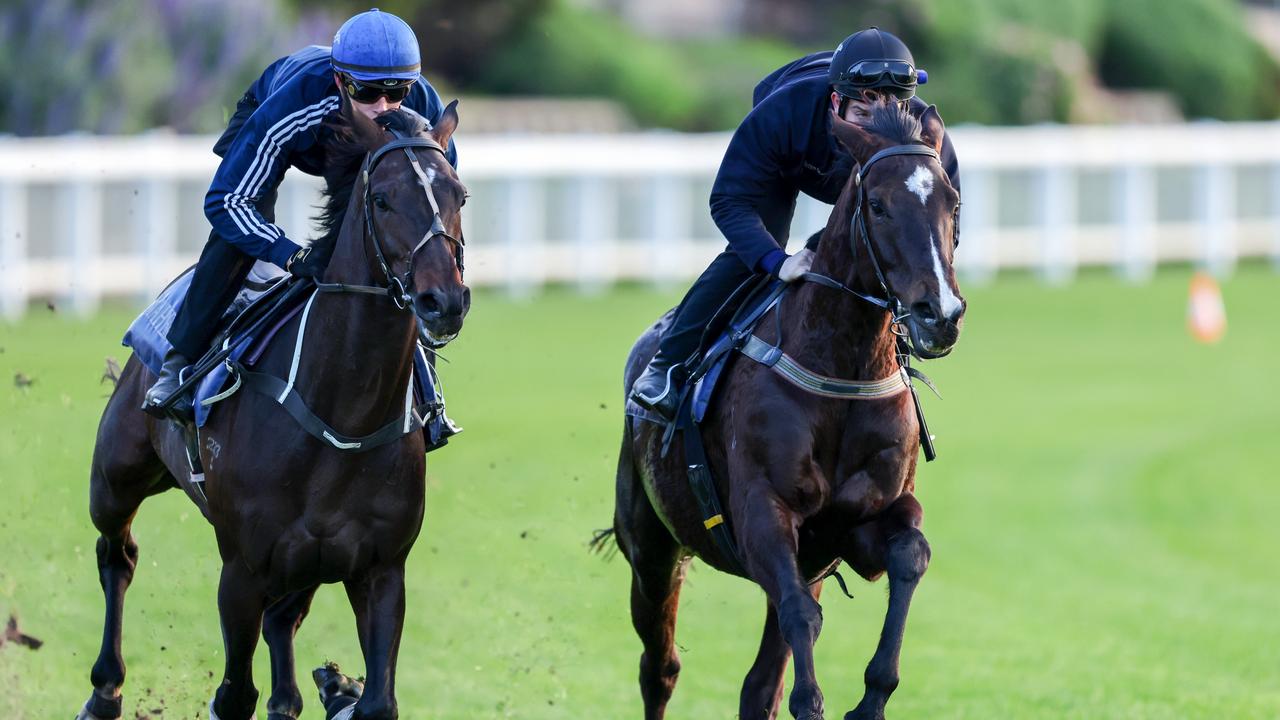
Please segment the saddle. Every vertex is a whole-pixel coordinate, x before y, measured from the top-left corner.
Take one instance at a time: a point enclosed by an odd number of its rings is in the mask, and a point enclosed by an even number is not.
[[[693,421],[701,423],[710,405],[719,379],[730,356],[751,333],[762,316],[774,306],[786,287],[786,283],[766,275],[757,275],[746,280],[723,302],[704,331],[697,354],[685,361],[688,374],[684,392],[692,406]],[[667,420],[628,398],[625,411],[627,416],[663,425],[669,424]]]
[[[182,374],[182,382],[175,396],[188,391],[194,393],[194,428],[204,427],[216,403],[229,397],[247,383],[255,389],[270,383],[275,378],[251,371],[283,328],[300,313],[316,291],[315,283],[283,276],[242,294],[223,317],[210,349]],[[170,346],[165,337],[189,289],[193,270],[188,270],[174,280],[132,324],[122,340],[153,373],[157,373]],[[386,441],[407,433],[411,427],[422,427],[428,453],[447,444],[449,437],[461,431],[444,413],[444,400],[432,358],[420,345],[415,352],[412,388],[417,422],[405,423],[401,433],[386,432]],[[295,404],[281,402],[309,432],[319,435],[328,430],[331,437],[341,437],[321,422],[308,427],[309,411],[297,414]],[[365,443],[365,449],[376,446]]]

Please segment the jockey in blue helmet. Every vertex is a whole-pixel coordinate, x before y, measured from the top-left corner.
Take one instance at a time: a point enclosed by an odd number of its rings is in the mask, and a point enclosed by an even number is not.
[[[927,73],[917,69],[911,52],[898,37],[874,27],[850,35],[832,52],[821,52],[798,59],[765,77],[755,88],[752,109],[732,137],[713,186],[710,201],[712,218],[729,244],[690,288],[662,337],[656,355],[632,387],[630,398],[669,419],[674,415],[687,362],[696,354],[703,331],[732,292],[754,274],[768,274],[790,283],[809,270],[820,231],[812,236],[804,249],[790,256],[785,251],[796,201],[800,192],[833,205],[856,165],[848,153],[839,147],[831,131],[833,112],[854,123],[865,119],[872,98],[895,97],[918,118],[929,106],[914,95],[918,85],[927,82]],[[945,137],[940,159],[954,187],[959,190],[958,164],[949,137]]]
[[[160,415],[159,405],[180,385],[179,372],[205,352],[221,318],[238,293],[255,262],[266,261],[297,276],[319,278],[328,262],[293,240],[273,221],[277,190],[289,166],[320,176],[324,167],[324,144],[329,132],[322,123],[345,103],[371,119],[406,106],[435,124],[444,110],[437,92],[420,75],[420,52],[415,34],[405,22],[394,15],[373,9],[348,19],[335,34],[332,47],[312,46],[272,63],[241,98],[227,128],[213,149],[223,159],[206,194],[205,212],[213,228],[196,268],[189,290],[167,336],[173,349],[165,357],[159,378],[146,394],[143,410]],[[189,413],[190,400],[183,398],[174,408],[181,414]],[[445,157],[456,166],[456,152],[451,140]]]

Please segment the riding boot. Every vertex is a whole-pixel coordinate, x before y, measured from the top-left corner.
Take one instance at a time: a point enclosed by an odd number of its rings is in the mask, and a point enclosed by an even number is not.
[[[192,414],[192,404],[189,398],[185,396],[179,399],[172,405],[167,413],[161,406],[177,389],[181,383],[181,372],[191,363],[187,358],[175,349],[170,349],[165,355],[159,375],[156,381],[145,394],[142,410],[158,418],[163,418],[170,414],[186,418]]]
[[[669,421],[674,419],[685,374],[685,366],[673,362],[670,356],[660,350],[649,363],[645,370],[632,386],[630,397],[640,405],[658,414]]]

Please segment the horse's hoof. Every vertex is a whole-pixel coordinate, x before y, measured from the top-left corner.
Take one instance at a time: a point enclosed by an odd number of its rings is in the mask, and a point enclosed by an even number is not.
[[[122,695],[109,700],[103,699],[94,692],[74,720],[118,720],[122,715]]]
[[[222,720],[217,714],[214,708],[215,698],[211,699],[209,703],[209,720]],[[250,716],[249,720],[256,720],[256,712]]]
[[[339,666],[332,662],[327,662],[322,666],[315,669],[312,674],[313,679],[320,693],[321,703],[327,706],[329,700],[339,696],[344,696],[359,699],[363,693],[364,685],[362,681],[350,678],[341,672]]]
[[[885,716],[883,710],[875,711],[866,711],[856,707],[855,710],[849,712],[844,715],[844,720],[885,720]]]

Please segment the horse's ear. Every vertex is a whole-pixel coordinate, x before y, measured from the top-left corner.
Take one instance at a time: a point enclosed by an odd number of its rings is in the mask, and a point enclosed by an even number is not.
[[[459,100],[454,99],[443,111],[440,118],[431,131],[432,137],[443,147],[447,148],[450,139],[457,127],[459,120],[456,108]]]
[[[935,105],[929,105],[919,119],[922,127],[921,136],[925,143],[936,151],[941,152],[946,131],[943,122]]]
[[[874,135],[858,125],[842,118],[837,113],[831,112],[832,130],[839,142],[853,155],[854,159],[861,163],[873,155],[878,149],[879,145]]]

